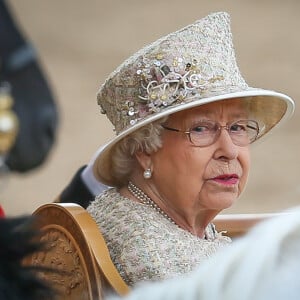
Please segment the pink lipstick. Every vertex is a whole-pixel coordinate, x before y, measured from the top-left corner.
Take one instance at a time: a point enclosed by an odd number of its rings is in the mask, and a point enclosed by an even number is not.
[[[239,180],[239,176],[236,174],[222,174],[224,175],[220,175],[211,179],[212,180],[218,183],[226,185],[233,185],[237,184]]]

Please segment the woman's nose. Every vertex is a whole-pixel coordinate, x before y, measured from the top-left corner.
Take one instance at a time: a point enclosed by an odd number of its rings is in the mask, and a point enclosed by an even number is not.
[[[228,131],[223,127],[220,131],[219,137],[218,138],[215,143],[216,147],[215,156],[216,159],[229,160],[231,160],[237,158],[238,154],[238,148],[239,147],[234,144]]]

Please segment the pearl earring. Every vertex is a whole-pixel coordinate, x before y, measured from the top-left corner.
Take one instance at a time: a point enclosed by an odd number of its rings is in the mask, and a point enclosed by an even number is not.
[[[143,174],[144,178],[146,179],[150,179],[152,175],[151,169],[149,168],[145,170]]]

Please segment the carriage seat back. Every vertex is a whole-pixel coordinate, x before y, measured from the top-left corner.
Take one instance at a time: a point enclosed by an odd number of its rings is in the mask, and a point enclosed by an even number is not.
[[[47,250],[35,253],[26,259],[25,263],[37,266],[49,267],[62,272],[41,272],[40,276],[56,290],[58,294],[57,299],[71,300],[82,299],[103,299],[104,291],[111,290],[120,295],[124,295],[128,293],[129,289],[114,266],[110,258],[109,252],[99,229],[95,222],[85,209],[76,204],[64,204],[52,203],[41,206],[33,213],[37,218],[37,226],[42,231],[41,240],[46,242]]]
[[[104,291],[111,290],[120,296],[124,296],[129,292],[129,288],[125,283],[112,263],[108,249],[101,233],[96,223],[86,210],[77,204],[69,203],[50,203],[40,207],[33,213],[37,218],[37,226],[42,231],[41,240],[47,243],[47,250],[35,253],[26,259],[25,263],[40,266],[48,267],[63,272],[41,272],[41,276],[58,292],[58,300],[63,299],[69,300],[84,299],[103,299]],[[215,218],[214,223],[218,231],[226,231],[226,235],[234,238],[238,236],[243,235],[254,225],[263,220],[275,214],[229,214],[227,215],[220,215]]]

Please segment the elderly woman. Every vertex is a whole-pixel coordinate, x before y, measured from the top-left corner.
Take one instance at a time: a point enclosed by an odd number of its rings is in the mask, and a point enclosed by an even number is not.
[[[140,281],[159,280],[189,272],[223,246],[229,243],[230,239],[217,232],[211,222],[216,215],[233,204],[245,188],[250,166],[249,145],[259,139],[293,112],[293,101],[287,96],[276,92],[249,87],[241,75],[236,63],[230,32],[229,17],[226,13],[214,13],[180,30],[166,36],[137,52],[112,73],[98,92],[98,104],[114,126],[117,136],[103,147],[94,162],[94,174],[100,182],[112,187],[98,196],[88,207],[89,213],[94,217],[104,236],[113,261],[126,283],[131,286]]]

